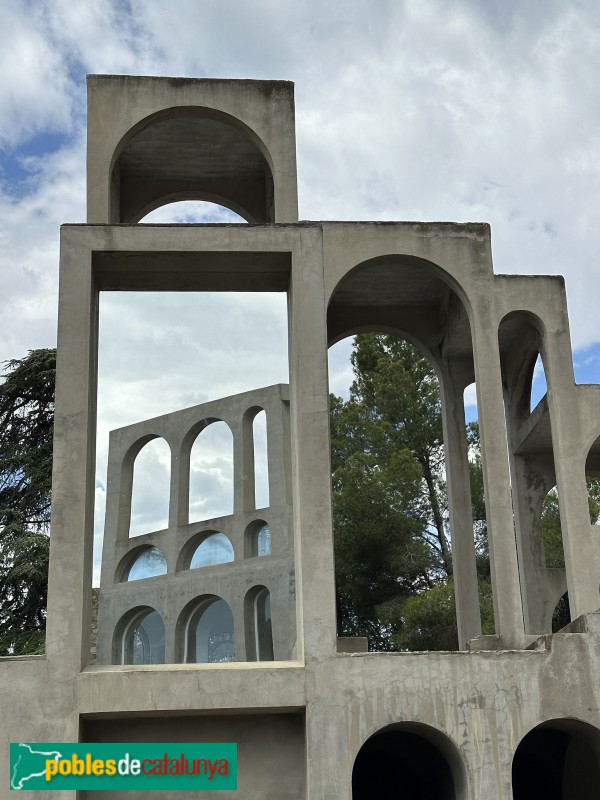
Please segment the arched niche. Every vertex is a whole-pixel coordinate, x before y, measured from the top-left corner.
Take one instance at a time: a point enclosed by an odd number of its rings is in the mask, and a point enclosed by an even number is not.
[[[167,528],[169,519],[170,483],[171,453],[169,445],[164,438],[155,437],[143,445],[135,457],[133,468],[129,536],[133,537],[153,531]]]
[[[217,595],[206,595],[189,602],[182,612],[177,625],[177,644],[181,661],[185,663],[223,663],[235,660],[235,645],[233,615],[227,602]]]
[[[352,800],[372,800],[375,791],[377,797],[386,800],[401,796],[417,800],[463,800],[466,796],[466,778],[464,766],[458,750],[452,741],[438,730],[424,724],[408,722],[388,726],[371,736],[363,745],[355,758],[352,775]]]
[[[596,800],[600,783],[600,731],[591,725],[575,719],[553,719],[537,726],[524,737],[515,751],[512,768],[512,787],[514,800],[530,800],[537,797],[547,800]]]
[[[161,111],[141,121],[123,137],[116,151],[111,168],[111,221],[119,223],[135,223],[151,211],[169,202],[184,200],[205,200],[227,207],[249,222],[268,223],[275,220],[273,173],[271,160],[265,146],[250,128],[228,114],[208,108],[179,106]]]
[[[153,608],[149,606],[140,606],[131,610],[124,615],[116,626],[113,641],[113,664],[165,664],[165,627],[161,615]]]

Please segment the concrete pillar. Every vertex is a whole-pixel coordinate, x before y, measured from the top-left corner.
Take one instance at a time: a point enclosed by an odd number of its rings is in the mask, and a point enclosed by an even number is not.
[[[275,401],[266,408],[267,448],[269,483],[269,506],[285,505],[291,502],[290,436],[289,405],[287,401],[287,387],[282,387],[282,392],[285,391],[281,398],[277,397]]]
[[[335,577],[332,528],[327,361],[327,343],[321,230],[308,228],[303,232],[301,256],[295,259],[292,268],[290,299],[290,396],[294,493],[294,511],[296,586],[298,591],[297,618],[298,641],[304,643],[304,653],[299,649],[298,657],[317,661],[336,654]]]
[[[189,514],[189,449],[187,453],[187,461],[182,455],[182,448],[180,442],[173,443],[169,440],[171,454],[168,528],[174,528],[187,523]]]
[[[487,304],[482,303],[480,313],[474,313],[472,322],[476,384],[482,451],[482,462],[488,530],[488,537],[496,632],[502,636],[502,644],[506,647],[521,647],[524,640],[524,626],[513,516],[505,413],[499,356],[497,320]]]
[[[568,336],[564,329],[546,332],[543,343],[548,391],[548,405],[550,416],[555,463],[569,600],[572,618],[594,611],[600,606],[599,586],[600,570],[597,543],[590,523],[585,468],[586,453],[581,450],[581,422],[579,418],[579,406],[576,401],[571,350]]]
[[[525,633],[535,635],[552,632],[547,625],[548,611],[551,620],[553,608],[549,610],[547,606],[552,601],[548,595],[544,548],[541,524],[541,509],[546,494],[554,485],[554,477],[553,464],[542,456],[520,456],[512,454],[511,459],[511,473],[513,492],[513,502],[520,575],[521,593],[523,606]]]
[[[445,362],[442,367],[442,379],[440,385],[442,400],[442,411],[446,465],[446,476],[452,545],[452,557],[456,604],[459,648],[466,649],[466,643],[471,639],[481,635],[481,626],[470,486],[470,480],[464,408],[464,382],[458,374],[459,365]]]
[[[54,431],[53,485],[46,647],[46,654],[52,677],[61,683],[72,679],[89,660],[92,570],[96,411],[96,372],[98,295],[94,285],[90,249],[82,244],[82,230],[61,230],[61,267],[60,280],[56,395]]]

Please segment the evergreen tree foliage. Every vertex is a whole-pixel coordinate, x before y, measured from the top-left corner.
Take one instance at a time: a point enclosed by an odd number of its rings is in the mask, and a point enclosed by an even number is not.
[[[331,441],[338,631],[345,636],[367,636],[372,650],[397,649],[406,601],[446,583],[453,570],[448,533],[440,398],[436,377],[428,361],[410,345],[391,335],[362,334],[356,337],[352,360],[355,376],[348,402],[331,396]]]
[[[44,647],[48,563],[55,373],[56,351],[52,349],[32,350],[24,359],[6,362],[5,380],[0,386],[0,655],[41,653]]]
[[[331,434],[338,635],[367,636],[372,650],[402,649],[419,650],[456,649],[458,644],[447,505],[440,394],[436,375],[430,363],[411,345],[391,335],[363,334],[356,337],[351,361],[355,375],[348,402],[331,396]],[[492,634],[494,628],[478,425],[468,425],[472,501],[483,630]]]

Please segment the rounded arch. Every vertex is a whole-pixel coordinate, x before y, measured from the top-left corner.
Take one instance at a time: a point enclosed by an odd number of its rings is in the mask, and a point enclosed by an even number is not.
[[[137,606],[124,614],[116,625],[113,637],[113,664],[165,664],[165,628],[163,619],[160,613],[151,606]]]
[[[561,630],[572,621],[571,618],[569,598],[568,592],[566,590],[559,598],[555,604],[552,614],[552,633],[555,633]]]
[[[234,506],[234,464],[233,451],[234,445],[232,429],[228,423],[222,419],[210,418],[197,423],[185,436],[182,447],[182,462],[189,462],[189,496],[188,521],[192,522],[232,515]]]
[[[274,222],[273,160],[265,144],[250,127],[230,114],[203,106],[179,106],[161,110],[140,120],[124,134],[115,149],[110,163],[111,197],[110,217],[113,222],[136,222],[149,211],[174,200],[188,199],[209,200],[227,206],[252,223]]]
[[[422,307],[424,301],[431,303],[434,299],[439,299],[441,284],[454,293],[471,319],[471,306],[467,293],[453,275],[441,265],[428,259],[408,253],[392,252],[364,260],[348,267],[333,288],[327,301],[328,308],[344,289],[345,295],[343,299],[346,304],[353,298],[349,294],[348,284],[363,302],[367,299],[372,305],[377,299],[385,301],[389,307],[390,298],[404,297],[409,293],[419,291],[418,307]]]
[[[544,377],[546,373],[545,350],[546,327],[542,319],[532,312],[518,309],[505,314],[498,324],[498,341],[503,383],[511,413],[519,419],[527,417],[531,410],[532,388],[536,363],[540,358]]]
[[[247,558],[267,556],[271,554],[271,532],[270,525],[263,519],[258,519],[251,522],[246,528],[244,538],[244,557]]]
[[[272,627],[271,596],[269,589],[263,585],[258,585],[251,588],[246,594],[244,601],[244,610],[246,649],[248,661],[274,661],[274,651]]]
[[[211,530],[204,530],[191,537],[185,544],[180,553],[177,566],[177,571],[199,568],[232,562],[236,559],[234,548],[228,536],[221,531]]]
[[[391,333],[417,347],[433,366],[440,380],[441,374],[438,353],[440,349],[440,332],[444,327],[451,332],[452,343],[450,348],[446,347],[446,355],[472,362],[471,306],[465,291],[452,275],[436,263],[413,255],[393,253],[365,260],[348,269],[337,283],[328,300],[327,315],[327,333],[329,347],[348,336],[363,332]],[[474,368],[470,367],[471,374],[464,376],[468,383],[474,380]]]
[[[148,434],[135,442],[128,450],[123,460],[124,476],[124,486],[130,485],[129,495],[130,499],[128,525],[128,535],[132,537],[153,531],[166,529],[169,525],[171,445],[163,436]],[[128,492],[122,488],[122,495],[127,496]]]
[[[189,602],[180,613],[176,629],[176,643],[179,660],[184,663],[223,663],[235,660],[235,644],[233,616],[229,604],[222,598],[217,595],[204,595]]]
[[[147,209],[139,221],[145,224],[209,224],[224,223],[229,225],[234,224],[241,224],[249,221],[241,214],[218,200],[209,200],[199,201],[185,197],[176,197],[172,198],[164,198],[165,202],[153,208]],[[166,210],[161,214],[153,214],[161,208]]]
[[[364,742],[355,757],[352,774],[352,800],[369,800],[373,797],[374,776],[377,775],[377,796],[381,798],[394,798],[398,796],[398,785],[402,786],[403,793],[412,800],[463,800],[467,795],[467,775],[462,757],[454,742],[445,734],[431,726],[414,722],[402,722],[389,725],[377,731]]]
[[[512,768],[512,787],[514,800],[529,800],[533,797],[543,797],[547,800],[595,800],[600,782],[600,730],[586,722],[573,718],[555,718],[536,725],[522,738],[514,754]]]
[[[240,217],[246,223],[254,223],[255,221],[249,214],[245,208],[231,199],[223,195],[206,191],[202,192],[197,192],[186,190],[180,190],[160,197],[150,202],[136,213],[136,218],[131,220],[132,223],[139,223],[148,215],[152,212],[167,205],[184,201],[203,201],[217,205],[228,209]],[[226,224],[235,224],[235,222],[229,222]]]
[[[159,547],[152,545],[141,545],[128,552],[121,560],[115,572],[115,582],[133,581],[162,575],[167,573],[167,562],[164,553]]]

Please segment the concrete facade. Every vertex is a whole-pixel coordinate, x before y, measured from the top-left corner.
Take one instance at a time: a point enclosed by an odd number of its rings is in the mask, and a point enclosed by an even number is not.
[[[121,663],[122,625],[139,610],[151,609],[160,614],[165,628],[165,663],[185,660],[187,619],[195,613],[197,606],[215,597],[224,600],[232,612],[236,661],[261,660],[255,644],[258,627],[252,607],[258,589],[268,590],[272,624],[272,660],[289,660],[295,657],[296,642],[294,565],[291,520],[291,479],[288,386],[277,385],[186,409],[111,432],[108,463],[107,496],[98,625],[97,664]],[[225,422],[233,438],[234,498],[233,515],[192,522],[189,518],[190,453],[198,435],[216,420]],[[149,440],[160,437],[170,446],[172,466],[168,528],[130,537],[130,514],[135,457]],[[255,508],[253,420],[262,409],[266,412],[268,452],[269,504],[267,508]],[[215,534],[227,537],[233,551],[231,561],[191,568],[195,550]],[[152,548],[158,548],[163,556],[167,573],[131,581],[127,578],[132,565]],[[264,523],[270,528],[269,553],[260,558],[253,540]]]
[[[489,228],[486,224],[297,222],[292,89],[291,84],[98,76],[91,79],[88,149],[88,224],[62,227],[52,532],[46,657],[3,660],[0,664],[1,776],[8,773],[8,741],[86,741],[227,738],[240,744],[239,798],[368,798],[404,786],[411,797],[500,800],[545,797],[592,800],[600,778],[600,558],[596,528],[590,524],[585,477],[600,467],[600,386],[575,386],[563,279],[493,274]],[[99,291],[282,290],[288,293],[290,370],[289,417],[291,530],[295,579],[295,648],[279,661],[149,665],[89,663],[95,442],[97,314]],[[336,639],[333,546],[331,520],[327,345],[361,329],[396,332],[428,353],[440,377],[461,652],[366,654]],[[482,637],[479,619],[462,391],[476,380],[496,625],[496,636]],[[181,196],[213,199],[243,210],[251,225],[136,226],[139,215],[161,203]],[[566,571],[546,570],[539,521],[540,502],[555,482],[558,486]],[[530,413],[529,394],[536,354],[542,354],[548,385],[547,397]],[[233,155],[219,170],[220,148],[207,155],[212,130],[206,120],[228,126]],[[567,590],[574,623],[552,636],[552,609]],[[198,151],[185,147],[171,168],[166,157],[171,136],[197,132]],[[233,176],[252,143],[258,155],[238,182]],[[116,551],[107,575],[113,580],[123,551]],[[73,798],[72,792],[47,793],[48,797]],[[149,175],[155,153],[159,174]],[[193,180],[181,178],[188,162]]]

